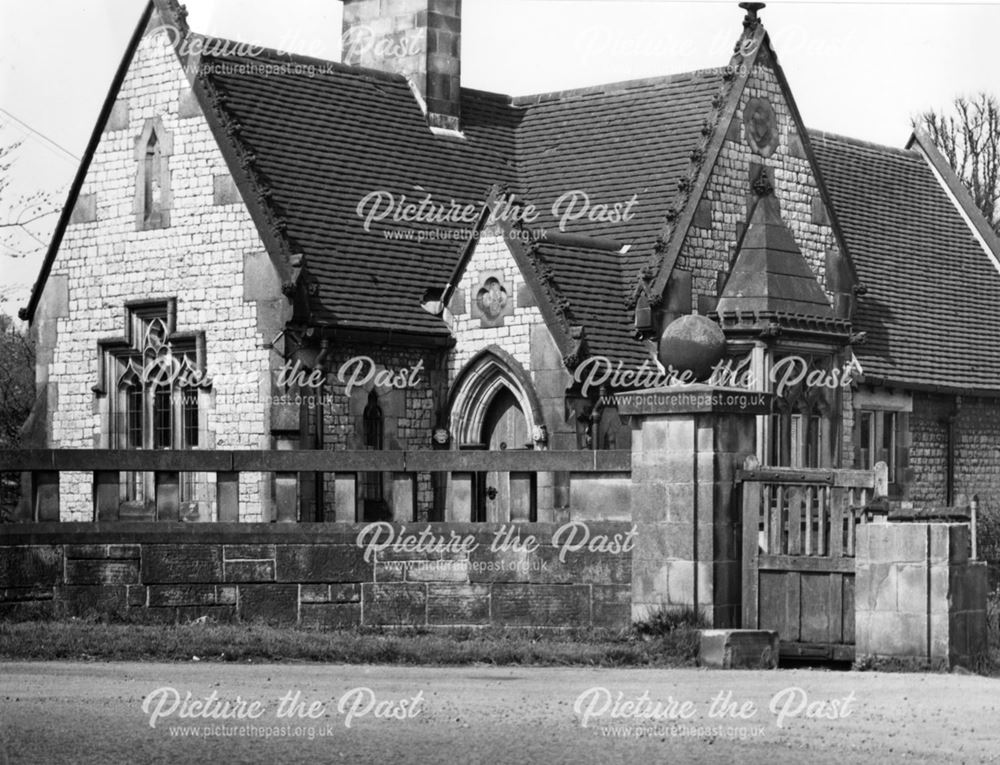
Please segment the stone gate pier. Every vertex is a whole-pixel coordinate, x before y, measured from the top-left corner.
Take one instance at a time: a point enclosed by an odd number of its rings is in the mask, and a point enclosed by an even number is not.
[[[660,609],[679,611],[695,607],[712,627],[740,627],[741,595],[740,508],[734,497],[735,473],[743,458],[755,451],[755,416],[770,410],[769,394],[705,385],[678,388],[663,388],[619,395],[619,412],[633,417],[632,466],[632,520],[638,531],[632,566],[632,619],[641,620]]]
[[[969,524],[959,523],[899,522],[859,526],[856,559],[856,659],[883,658],[899,659],[933,667],[973,666],[986,650],[987,623],[986,619],[987,567],[985,561],[970,560]]]

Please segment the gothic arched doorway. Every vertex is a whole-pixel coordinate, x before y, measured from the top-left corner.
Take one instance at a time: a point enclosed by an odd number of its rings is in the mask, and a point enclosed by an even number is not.
[[[497,451],[534,449],[542,432],[540,408],[528,376],[515,360],[498,348],[490,348],[481,352],[468,363],[454,384],[450,398],[450,424],[457,448],[468,450],[490,450]],[[453,513],[454,519],[499,523],[514,521],[534,521],[536,517],[536,477],[535,473],[488,470],[472,474],[469,502],[460,512]]]

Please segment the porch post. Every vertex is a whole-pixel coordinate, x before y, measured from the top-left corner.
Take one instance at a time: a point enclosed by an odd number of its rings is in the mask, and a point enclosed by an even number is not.
[[[446,520],[450,522],[469,523],[472,517],[474,499],[473,492],[474,474],[470,472],[455,472],[449,474],[447,488]]]
[[[354,523],[362,520],[357,515],[357,473],[337,472],[334,477],[334,521],[340,523]]]
[[[392,476],[392,517],[394,522],[401,523],[408,523],[415,520],[416,500],[416,473],[394,472]]]

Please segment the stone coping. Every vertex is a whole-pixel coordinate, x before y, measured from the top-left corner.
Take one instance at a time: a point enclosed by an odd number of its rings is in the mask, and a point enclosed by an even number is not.
[[[708,413],[743,414],[754,415],[771,413],[774,394],[705,384],[695,384],[680,386],[669,386],[614,394],[621,415],[691,414]]]
[[[102,544],[133,543],[156,544],[200,543],[213,544],[278,543],[293,544],[355,544],[358,535],[370,523],[231,523],[135,522],[49,522],[4,525],[0,534],[0,546],[71,544],[91,543]],[[542,545],[550,545],[553,534],[566,524],[556,523],[483,523],[413,522],[388,524],[398,533],[404,526],[407,535],[420,533],[429,527],[433,535],[447,537],[473,535],[479,543],[491,543],[497,531],[514,527],[522,538],[533,534]],[[592,534],[622,534],[632,528],[631,521],[581,521]]]

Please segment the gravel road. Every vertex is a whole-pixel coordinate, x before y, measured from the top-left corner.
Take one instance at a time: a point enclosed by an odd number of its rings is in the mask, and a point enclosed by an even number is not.
[[[859,673],[802,670],[736,671],[550,668],[430,667],[311,665],[238,665],[193,662],[184,664],[8,663],[0,666],[0,763],[222,763],[239,762],[464,763],[787,763],[947,763],[1000,761],[1000,681],[975,676]]]

